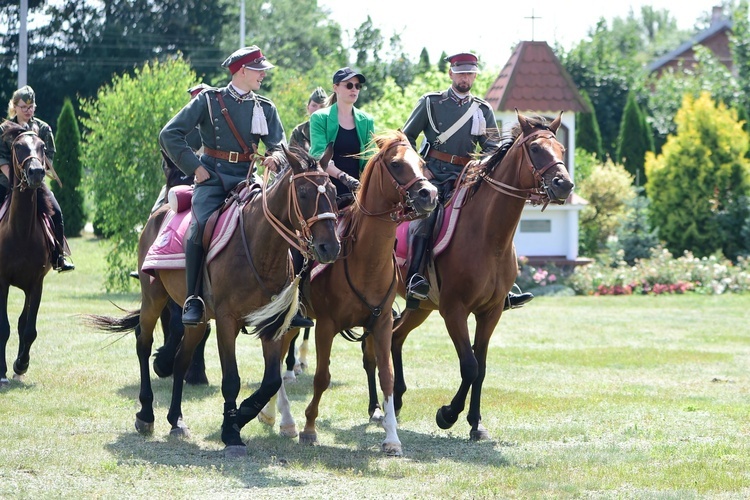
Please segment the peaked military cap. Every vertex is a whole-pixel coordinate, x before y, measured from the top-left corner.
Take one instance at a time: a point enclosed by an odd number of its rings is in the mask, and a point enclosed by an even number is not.
[[[231,54],[222,64],[222,66],[228,68],[232,75],[236,73],[240,68],[245,67],[255,70],[266,70],[276,67],[268,62],[258,47],[254,45],[239,49]]]
[[[454,73],[478,73],[478,60],[477,56],[471,53],[460,53],[445,58],[445,60],[451,64],[451,71]]]
[[[315,102],[319,104],[323,104],[327,98],[327,94],[323,88],[319,86],[312,92],[309,98],[308,102]]]
[[[190,97],[194,97],[200,93],[203,89],[210,88],[210,86],[204,83],[200,83],[188,89],[187,92],[192,96]]]
[[[14,92],[13,99],[14,102],[23,101],[26,105],[31,105],[35,103],[35,92],[30,86],[26,85]]]

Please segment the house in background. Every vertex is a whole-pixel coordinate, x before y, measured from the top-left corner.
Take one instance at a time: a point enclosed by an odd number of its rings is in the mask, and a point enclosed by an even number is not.
[[[558,139],[566,149],[565,163],[575,183],[575,113],[591,112],[569,75],[546,42],[542,41],[524,41],[519,43],[484,98],[492,105],[499,128],[505,134],[517,123],[515,108],[525,115],[540,115],[551,121],[563,112],[562,123],[556,134]],[[527,203],[514,239],[517,254],[527,258],[532,265],[551,263],[558,265],[573,265],[591,261],[578,256],[579,213],[587,202],[573,193],[564,205],[548,205],[543,213],[541,205],[534,207]]]
[[[658,76],[670,69],[677,70],[681,64],[684,70],[690,70],[696,63],[694,48],[698,45],[704,46],[713,52],[716,58],[731,71],[733,70],[733,62],[730,44],[730,38],[732,31],[732,22],[724,17],[722,7],[716,5],[712,10],[712,18],[710,27],[700,32],[674,50],[656,60],[648,66],[649,73],[654,73]]]

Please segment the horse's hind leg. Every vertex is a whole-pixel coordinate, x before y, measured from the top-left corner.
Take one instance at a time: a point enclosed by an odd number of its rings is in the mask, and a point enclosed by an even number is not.
[[[170,299],[167,304],[162,310],[160,314],[160,318],[163,332],[165,337],[163,345],[157,349],[153,361],[153,369],[157,376],[164,378],[171,376],[173,371],[175,356],[182,340],[184,333],[184,327],[181,322],[181,310],[174,301]]]
[[[43,283],[41,280],[36,287],[30,291],[26,292],[26,296],[23,311],[18,320],[18,327],[19,339],[18,354],[13,366],[15,375],[14,378],[20,379],[21,376],[25,374],[28,369],[30,361],[30,352],[31,346],[37,337],[37,333],[36,324],[42,295]]]
[[[189,437],[190,435],[188,428],[183,419],[181,409],[181,405],[185,375],[192,360],[196,347],[204,337],[206,328],[205,324],[186,328],[183,339],[175,357],[173,379],[173,386],[170,407],[167,418],[172,427],[170,431],[170,435],[176,437]]]
[[[196,348],[192,358],[192,362],[185,376],[185,382],[189,385],[208,385],[209,383],[206,372],[205,359],[205,347],[211,331],[211,327],[210,323],[207,323],[203,338],[199,343]]]
[[[135,428],[140,434],[151,434],[154,428],[153,393],[150,377],[150,370],[149,365],[153,341],[153,332],[160,314],[167,300],[166,291],[162,288],[152,290],[159,296],[151,297],[142,289],[142,305],[139,317],[139,323],[135,328],[136,340],[136,352],[138,357],[140,377],[139,400],[141,408],[136,414]]]
[[[432,311],[425,309],[419,309],[415,310],[406,310],[396,324],[393,333],[391,349],[394,371],[394,405],[397,416],[403,405],[403,396],[407,390],[403,366],[403,346],[409,333],[419,326],[425,321]]]
[[[383,422],[384,414],[380,405],[376,379],[376,363],[375,344],[373,339],[368,336],[363,339],[361,348],[363,353],[363,367],[366,373],[369,400],[368,409],[368,413],[370,418],[370,422],[379,423]]]
[[[486,372],[486,363],[489,343],[490,339],[499,320],[499,314],[490,314],[477,316],[476,325],[476,331],[474,339],[474,355],[478,364],[478,371],[477,376],[472,385],[469,409],[467,416],[467,420],[471,427],[470,434],[470,439],[474,441],[486,440],[490,439],[490,435],[486,428],[482,425],[481,410],[481,394]]]
[[[10,336],[10,324],[8,320],[7,302],[8,296],[8,286],[3,285],[0,289],[0,386],[6,385],[10,384],[7,375],[6,349]]]

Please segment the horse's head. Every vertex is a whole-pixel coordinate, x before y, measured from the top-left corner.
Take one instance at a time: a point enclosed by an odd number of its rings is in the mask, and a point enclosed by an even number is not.
[[[307,153],[301,150],[297,150],[293,153],[284,148],[284,154],[289,164],[290,172],[289,178],[290,188],[290,215],[292,224],[301,236],[307,247],[307,253],[312,254],[312,258],[322,263],[333,262],[338,256],[340,249],[340,244],[336,231],[337,210],[335,202],[336,196],[336,190],[329,177]]]
[[[395,131],[380,134],[373,139],[379,151],[369,160],[361,179],[362,185],[359,195],[359,205],[364,206],[367,198],[377,196],[380,200],[391,204],[390,215],[395,220],[413,219],[428,214],[437,207],[437,190],[423,175],[424,162],[411,146],[403,132]],[[374,182],[380,185],[380,193],[370,193],[369,187]],[[387,185],[393,186],[394,190],[386,189]],[[376,177],[380,178],[379,184]]]
[[[514,146],[523,148],[530,162],[530,169],[539,186],[552,203],[563,204],[572,191],[574,186],[564,161],[565,149],[555,136],[561,122],[562,113],[547,126],[543,120],[532,119],[521,114],[516,110],[521,132],[517,138]]]
[[[11,148],[13,172],[12,186],[21,190],[28,189],[35,189],[41,187],[46,173],[46,167],[45,144],[37,134],[22,127],[12,122],[6,122],[3,134],[3,140],[11,142]]]

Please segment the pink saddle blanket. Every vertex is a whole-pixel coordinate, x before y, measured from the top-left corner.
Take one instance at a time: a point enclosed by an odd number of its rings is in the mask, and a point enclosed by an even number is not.
[[[165,217],[155,240],[148,251],[142,267],[143,271],[153,276],[156,269],[185,269],[184,236],[192,221],[192,214],[189,203],[184,198],[192,193],[192,188],[188,186],[178,186],[172,189],[176,196],[172,197],[172,191],[170,191],[170,209]],[[219,218],[214,230],[206,257],[206,263],[211,262],[226,246],[239,224],[239,206],[234,202]],[[245,187],[239,195],[243,199],[249,188]],[[182,209],[178,213],[173,208]]]

